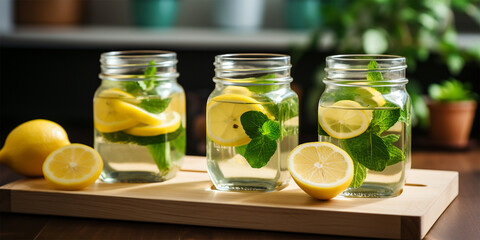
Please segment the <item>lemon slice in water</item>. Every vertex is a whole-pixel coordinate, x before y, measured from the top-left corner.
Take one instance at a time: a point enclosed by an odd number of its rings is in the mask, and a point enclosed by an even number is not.
[[[207,105],[206,118],[206,128],[208,137],[216,143],[223,146],[239,146],[247,144],[250,142],[250,138],[244,131],[240,118],[243,113],[250,111],[259,111],[265,114],[267,114],[263,106],[256,100],[250,97],[238,94],[224,94],[211,99]]]
[[[157,125],[140,125],[124,130],[126,133],[137,136],[157,136],[157,135],[170,133],[176,131],[181,125],[181,117],[179,113],[173,112],[166,112],[159,114],[159,119],[161,120],[161,124]]]
[[[106,133],[119,131],[135,126],[139,122],[119,112],[112,106],[114,102],[117,102],[121,100],[106,98],[96,98],[94,102],[94,125],[97,130],[101,132],[106,132]]]
[[[320,107],[318,113],[319,124],[323,129],[326,132],[331,136],[338,139],[345,139],[355,137],[363,133],[368,128],[371,118],[371,114],[366,112],[361,105],[357,102],[349,100],[341,100],[328,107]]]

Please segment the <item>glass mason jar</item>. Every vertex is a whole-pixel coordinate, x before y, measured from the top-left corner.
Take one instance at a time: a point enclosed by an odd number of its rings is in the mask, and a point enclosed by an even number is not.
[[[185,151],[186,138],[185,133],[185,96],[183,88],[177,83],[178,74],[176,70],[176,53],[164,51],[119,51],[103,53],[100,60],[102,70],[100,75],[101,84],[95,93],[93,104],[94,114],[94,142],[95,148],[100,154],[104,162],[104,166],[100,179],[107,183],[120,182],[160,182],[174,177],[181,165]]]
[[[246,191],[271,191],[288,185],[289,175],[287,167],[287,158],[289,153],[298,143],[298,98],[296,94],[290,87],[292,80],[290,76],[290,57],[286,55],[274,54],[228,54],[215,57],[215,88],[208,98],[206,111],[207,151],[207,159],[208,173],[217,190]]]
[[[408,81],[405,77],[406,69],[405,57],[385,55],[337,55],[326,58],[326,76],[324,80],[326,87],[319,101],[318,114],[319,125],[318,130],[319,140],[335,144],[347,152],[354,162],[354,177],[350,186],[342,194],[343,196],[360,197],[389,197],[401,194],[405,181],[406,171],[410,168],[411,136],[411,105],[410,98],[405,88]]]

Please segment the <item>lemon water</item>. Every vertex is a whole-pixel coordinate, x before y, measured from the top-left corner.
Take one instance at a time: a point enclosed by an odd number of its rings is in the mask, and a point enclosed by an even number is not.
[[[182,164],[184,152],[181,150],[177,149],[171,144],[167,144],[165,151],[170,155],[165,157],[171,161],[171,165],[166,169],[161,170],[157,165],[155,161],[147,147],[136,144],[122,143],[112,143],[107,140],[95,129],[95,138],[96,136],[95,148],[100,154],[104,162],[104,167],[100,177],[101,180],[108,183],[121,182],[132,182],[136,183],[141,182],[160,182],[174,177]]]
[[[176,93],[169,97],[168,105],[162,113],[152,115],[159,118],[159,125],[150,125],[136,121],[151,115],[140,108],[135,108],[129,115],[124,112],[131,108],[124,109],[110,102],[119,101],[129,104],[128,107],[136,106],[143,100],[152,101],[161,100],[160,97],[140,97],[134,98],[130,96],[126,97],[118,94],[127,94],[119,90],[106,90],[101,92],[94,98],[94,117],[95,121],[94,140],[94,147],[102,157],[105,166],[100,176],[101,180],[108,183],[121,182],[158,182],[167,180],[175,176],[181,165],[185,154],[185,123],[184,100],[184,94]],[[121,125],[130,120],[131,116],[136,116],[133,125]]]
[[[214,133],[208,131],[209,126],[207,126],[207,160],[208,172],[217,190],[242,191],[271,191],[276,189],[280,189],[288,184],[289,179],[289,175],[287,167],[287,158],[290,151],[298,145],[298,116],[292,117],[287,114],[280,114],[276,116],[285,116],[277,119],[270,113],[271,109],[280,109],[280,112],[288,112],[290,109],[282,109],[278,105],[270,103],[241,103],[211,100],[207,105],[207,124],[212,123],[216,124],[209,127],[222,130],[217,132],[229,133],[224,138],[235,138],[238,143],[231,144],[231,142],[226,145],[220,142],[212,140]],[[247,146],[251,140],[245,134],[239,119],[234,119],[240,116],[248,110],[253,111],[260,111],[280,125],[280,137],[275,141],[276,149],[265,165],[261,167],[252,167],[250,163],[244,157],[248,152]],[[226,113],[234,118],[223,118],[221,123],[214,121],[211,114],[215,111],[208,107],[216,104],[220,105]],[[239,111],[233,114],[227,111]],[[241,140],[244,138],[248,139],[245,141]]]
[[[341,139],[334,137],[341,132],[348,132],[352,129],[347,129],[345,123],[337,122],[335,129],[339,132],[332,132],[328,133],[324,130],[329,128],[322,125],[321,120],[319,126],[319,141],[323,141],[332,143],[343,149],[349,154],[353,161],[355,166],[354,179],[359,186],[352,187],[352,185],[342,193],[343,196],[360,197],[391,197],[400,195],[402,191],[405,180],[405,170],[410,164],[410,142],[407,136],[407,124],[399,118],[394,124],[383,132],[375,129],[378,128],[377,123],[381,124],[384,119],[378,121],[372,120],[377,116],[390,116],[392,111],[400,112],[400,108],[359,108],[337,107],[338,112],[343,110],[347,115],[354,116],[363,115],[367,116],[367,122],[362,124],[367,124],[368,128],[356,136]],[[381,166],[383,162],[383,169],[378,169],[374,170],[364,166],[365,165]],[[321,113],[328,113],[319,109],[319,119],[323,117]],[[397,154],[397,161],[392,160],[392,154]],[[331,109],[336,108],[335,106],[320,107],[326,109]],[[367,164],[368,160],[373,162]],[[362,168],[365,172],[360,171]],[[374,156],[367,156],[370,154]]]

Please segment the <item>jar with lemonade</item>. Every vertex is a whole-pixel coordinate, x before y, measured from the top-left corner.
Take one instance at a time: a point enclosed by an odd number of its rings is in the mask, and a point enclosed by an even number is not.
[[[93,102],[94,128],[94,145],[104,161],[104,167],[100,177],[102,181],[109,183],[120,182],[158,182],[173,178],[181,166],[185,152],[186,139],[185,130],[185,96],[183,88],[177,83],[176,56],[175,52],[161,51],[119,51],[103,53],[100,60],[102,70],[100,74],[101,84],[95,93]]]
[[[289,153],[298,143],[298,98],[296,94],[290,87],[292,80],[290,76],[290,56],[278,54],[226,54],[215,57],[215,88],[209,96],[206,109],[207,153],[207,170],[217,190],[234,191],[271,191],[288,185],[289,175],[287,168],[287,158]]]
[[[324,80],[326,88],[319,101],[318,114],[318,135],[320,141],[333,143],[346,151],[352,159],[354,164],[354,175],[352,183],[341,195],[352,197],[389,197],[401,194],[405,181],[407,171],[410,167],[411,137],[411,102],[405,87],[408,81],[405,77],[406,67],[405,57],[385,55],[337,55],[326,58],[326,76]]]

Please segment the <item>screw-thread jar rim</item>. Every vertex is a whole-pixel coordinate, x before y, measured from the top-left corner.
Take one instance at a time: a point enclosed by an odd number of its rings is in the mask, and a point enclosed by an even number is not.
[[[407,66],[405,57],[394,55],[370,54],[345,54],[341,55],[334,55],[326,58],[326,65],[325,69],[326,75],[323,81],[327,84],[331,84],[339,86],[361,86],[374,84],[376,87],[400,85],[404,85],[408,83],[408,81],[405,76]],[[367,74],[372,72],[378,72],[382,74],[383,78],[382,80],[369,83],[365,81]],[[376,61],[378,67],[375,69],[368,69],[368,66],[371,61]]]
[[[231,84],[240,85],[261,85],[282,84],[289,83],[293,80],[290,76],[290,71],[291,67],[290,60],[290,56],[282,54],[268,53],[234,53],[232,54],[227,54],[217,55],[214,62],[215,70],[215,76],[213,79],[214,82],[221,82],[227,85]],[[276,75],[260,81],[255,81],[255,79],[250,79],[249,81],[245,81],[245,79],[263,76],[269,74],[274,74]]]
[[[177,78],[179,75],[176,69],[177,60],[175,52],[160,50],[127,50],[125,51],[114,51],[102,53],[100,58],[101,68],[101,72],[99,76],[101,79],[117,81],[143,81],[147,78],[144,74],[147,68],[153,67],[157,68],[154,74],[148,76],[148,79],[163,80],[169,80],[173,78]]]

